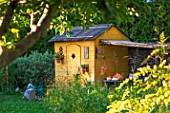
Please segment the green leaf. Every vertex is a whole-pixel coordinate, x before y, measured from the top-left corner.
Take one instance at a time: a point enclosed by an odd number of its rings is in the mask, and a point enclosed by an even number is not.
[[[65,31],[65,29],[66,28],[62,27],[59,29],[60,35],[63,35]]]
[[[19,29],[13,28],[11,30],[12,33],[16,33],[16,35],[19,31]]]

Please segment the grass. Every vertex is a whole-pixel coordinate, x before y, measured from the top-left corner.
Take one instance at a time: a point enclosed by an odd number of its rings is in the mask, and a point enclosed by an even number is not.
[[[50,111],[46,106],[45,108],[46,104],[43,100],[36,101],[34,102],[30,102],[24,99],[22,99],[22,95],[10,95],[0,94],[0,113],[52,113],[52,111]]]
[[[99,83],[95,84],[93,84],[84,80],[80,74],[76,74],[72,80],[68,80],[63,77],[55,84],[52,84],[47,91],[45,99],[33,102],[30,102],[24,99],[22,99],[22,95],[18,93],[14,95],[10,95],[8,91],[7,93],[1,93],[0,91],[0,113],[105,113],[107,110],[107,105],[109,105],[109,101],[107,97],[107,93],[108,94],[110,90],[108,90]],[[13,92],[10,93],[11,94],[13,94]],[[8,93],[8,95],[4,95],[7,94]]]

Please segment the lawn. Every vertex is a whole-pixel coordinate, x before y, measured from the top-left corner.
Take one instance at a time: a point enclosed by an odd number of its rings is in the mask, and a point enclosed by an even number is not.
[[[45,108],[46,103],[42,100],[33,102],[30,102],[24,99],[22,99],[22,95],[8,95],[0,94],[0,113],[52,113],[52,111],[50,111],[46,106]]]

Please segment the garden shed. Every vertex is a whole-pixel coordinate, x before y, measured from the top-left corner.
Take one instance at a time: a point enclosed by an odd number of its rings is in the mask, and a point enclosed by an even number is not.
[[[137,71],[137,67],[138,68],[142,66],[146,65],[145,63],[143,65],[143,62],[147,61],[145,60],[150,53],[155,49],[157,48],[161,48],[161,44],[157,43],[142,43],[130,41],[124,41],[108,40],[103,40],[102,39],[101,44],[108,45],[117,46],[121,46],[128,47],[128,62],[129,74],[133,69],[133,71]],[[147,62],[147,65],[149,65],[152,67],[157,61],[158,63],[158,59],[153,57],[149,59]],[[170,53],[166,54],[168,55],[165,55],[166,61],[167,59],[167,64],[170,63]],[[170,50],[170,44],[166,44],[164,45],[167,50]]]
[[[70,37],[66,37],[66,33],[62,36],[59,35],[59,34],[50,39],[49,42],[54,42],[55,52],[61,52],[63,57],[61,62],[59,63],[55,62],[55,73],[56,77],[58,76],[73,75],[74,73],[81,72],[81,65],[84,64],[86,69],[86,71],[90,76],[88,79],[91,81],[95,81],[102,80],[107,76],[101,74],[105,73],[108,75],[115,75],[118,71],[118,73],[123,74],[127,77],[128,75],[128,58],[125,56],[128,56],[128,46],[111,45],[107,43],[104,42],[107,41],[123,41],[132,42],[131,38],[121,31],[118,27],[113,24],[98,24],[100,25],[95,25],[87,29],[83,29],[79,26],[75,26],[72,30],[72,33],[70,33]]]

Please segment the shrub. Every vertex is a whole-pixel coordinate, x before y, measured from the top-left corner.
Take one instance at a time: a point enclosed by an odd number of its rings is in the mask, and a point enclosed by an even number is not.
[[[47,51],[43,54],[36,51],[32,51],[30,55],[26,55],[17,59],[10,64],[9,64],[8,68],[9,76],[9,82],[14,88],[18,87],[23,88],[32,80],[34,85],[41,86],[45,86],[50,83],[50,82],[54,80],[54,58],[53,54]],[[3,72],[4,69],[0,71]]]
[[[28,56],[29,68],[27,67],[26,71],[25,72],[25,78],[26,76],[25,80],[29,80],[30,77],[33,81],[35,85],[37,85],[46,86],[50,81],[54,80],[54,58],[53,54],[48,52],[48,51],[43,54],[41,53],[37,53],[39,52],[35,51],[31,53],[32,54]],[[28,81],[27,82],[28,84]]]

